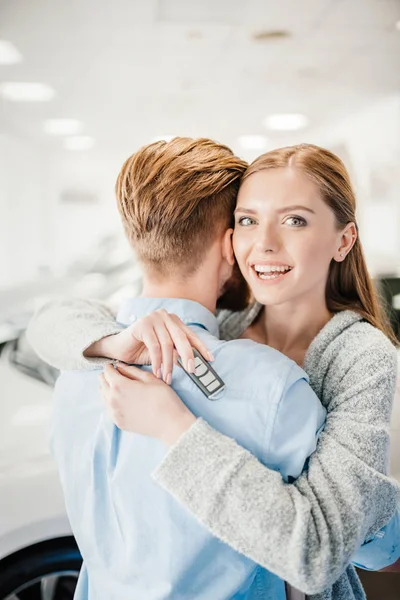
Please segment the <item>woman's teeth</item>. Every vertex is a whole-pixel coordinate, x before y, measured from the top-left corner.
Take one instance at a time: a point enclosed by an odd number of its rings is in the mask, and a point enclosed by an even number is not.
[[[254,265],[253,267],[257,274],[260,279],[269,280],[276,279],[280,277],[290,271],[293,268],[287,265],[283,266],[273,265]]]

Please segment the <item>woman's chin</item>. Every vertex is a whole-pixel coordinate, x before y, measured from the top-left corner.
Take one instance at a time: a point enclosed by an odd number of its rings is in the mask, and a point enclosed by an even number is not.
[[[291,298],[286,295],[288,294],[283,294],[280,292],[269,290],[254,290],[253,288],[252,292],[254,297],[257,302],[263,305],[268,306],[278,305],[290,301]]]
[[[259,276],[252,270],[251,276],[249,279],[249,284],[251,284],[251,291],[256,300],[260,303],[266,305],[280,304],[289,300],[293,297],[293,285],[287,285],[288,281],[291,277],[292,273],[280,274],[276,276],[267,276],[264,278]]]

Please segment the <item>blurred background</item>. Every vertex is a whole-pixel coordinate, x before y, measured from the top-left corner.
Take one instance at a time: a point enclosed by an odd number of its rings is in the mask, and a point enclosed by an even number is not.
[[[228,144],[240,155],[249,160],[274,147],[299,142],[313,142],[330,148],[344,159],[357,189],[361,235],[372,273],[377,276],[400,276],[400,4],[399,0],[201,0],[113,0],[0,0],[0,290],[5,303],[10,304],[10,290],[47,289],[50,279],[79,274],[80,270],[100,274],[88,281],[82,293],[96,292],[101,286],[102,263],[131,257],[123,241],[112,188],[122,162],[141,145],[177,135],[207,136]]]
[[[400,316],[400,0],[120,0],[0,0],[0,342],[4,369],[13,366],[2,379],[1,389],[7,399],[28,394],[26,375],[48,386],[34,389],[42,409],[26,411],[14,421],[25,427],[46,420],[50,386],[56,375],[33,355],[22,334],[34,309],[50,297],[68,295],[99,298],[117,305],[123,297],[140,292],[140,274],[122,233],[114,198],[114,183],[123,161],[144,143],[176,136],[210,137],[231,146],[236,153],[250,161],[268,149],[305,141],[325,146],[341,156],[349,170],[357,193],[359,226],[368,264],[399,336]],[[400,409],[396,404],[393,428],[392,472],[400,479]],[[16,445],[6,429],[0,432],[6,450]],[[385,599],[400,597],[386,592]]]

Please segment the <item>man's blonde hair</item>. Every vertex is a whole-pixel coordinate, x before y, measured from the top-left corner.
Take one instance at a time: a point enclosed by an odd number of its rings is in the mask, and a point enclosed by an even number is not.
[[[182,274],[192,272],[194,266],[200,263],[205,250],[214,240],[218,232],[233,225],[233,212],[241,179],[247,167],[247,163],[234,155],[228,147],[207,139],[177,138],[168,142],[160,141],[143,147],[124,163],[116,183],[117,202],[127,236],[139,259],[143,264],[160,273],[178,268]]]

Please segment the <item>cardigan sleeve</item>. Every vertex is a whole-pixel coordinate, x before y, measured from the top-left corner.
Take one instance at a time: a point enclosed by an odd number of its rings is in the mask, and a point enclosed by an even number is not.
[[[26,333],[28,341],[40,358],[50,365],[60,370],[88,370],[96,368],[113,361],[105,358],[88,358],[84,356],[85,350],[95,342],[109,335],[119,333],[122,329],[116,322],[116,315],[106,303],[94,300],[71,298],[57,299],[46,303],[35,312],[28,326]],[[239,336],[247,325],[251,323],[259,309],[253,305],[248,309],[240,313],[232,313],[226,310],[219,311],[218,317],[222,335],[226,335],[228,340]],[[237,330],[237,335],[231,332]]]
[[[326,406],[328,413],[325,431],[321,433],[316,451],[310,459],[308,471],[302,474],[294,484],[285,484],[278,473],[268,469],[232,440],[213,430],[203,420],[198,420],[169,453],[154,475],[158,481],[220,539],[307,593],[313,593],[329,586],[340,576],[357,548],[369,534],[373,534],[388,522],[394,512],[398,493],[397,485],[385,475],[388,445],[388,423],[395,379],[395,352],[390,352],[386,345],[377,345],[363,354],[361,350],[351,364],[345,368],[332,364],[340,376],[333,380],[334,398]],[[70,299],[47,304],[34,316],[27,333],[32,346],[45,361],[60,369],[89,369],[108,361],[104,359],[86,359],[82,354],[88,346],[105,336],[120,332],[113,313],[103,302]],[[340,342],[341,352],[347,352],[346,344]]]
[[[46,304],[35,313],[30,322],[26,333],[29,342],[39,357],[52,366],[61,370],[78,370],[93,369],[112,361],[104,358],[86,358],[83,353],[90,345],[106,336],[118,333],[122,329],[116,324],[114,312],[104,303],[93,300],[68,298],[64,300],[55,300]]]
[[[386,476],[389,441],[388,426],[396,381],[397,359],[395,350],[389,344],[377,342],[363,351],[358,345],[358,355],[349,359],[346,372],[341,371],[331,378],[335,394],[329,403],[325,429],[320,435],[316,451],[310,458],[308,469],[292,484],[285,484],[279,474],[267,468],[234,441],[212,429],[200,418],[177,442],[152,476],[218,538],[308,594],[318,593],[333,584],[344,571],[359,546],[388,522],[396,510],[399,492],[398,485]],[[339,344],[341,353],[348,351],[345,335]]]

